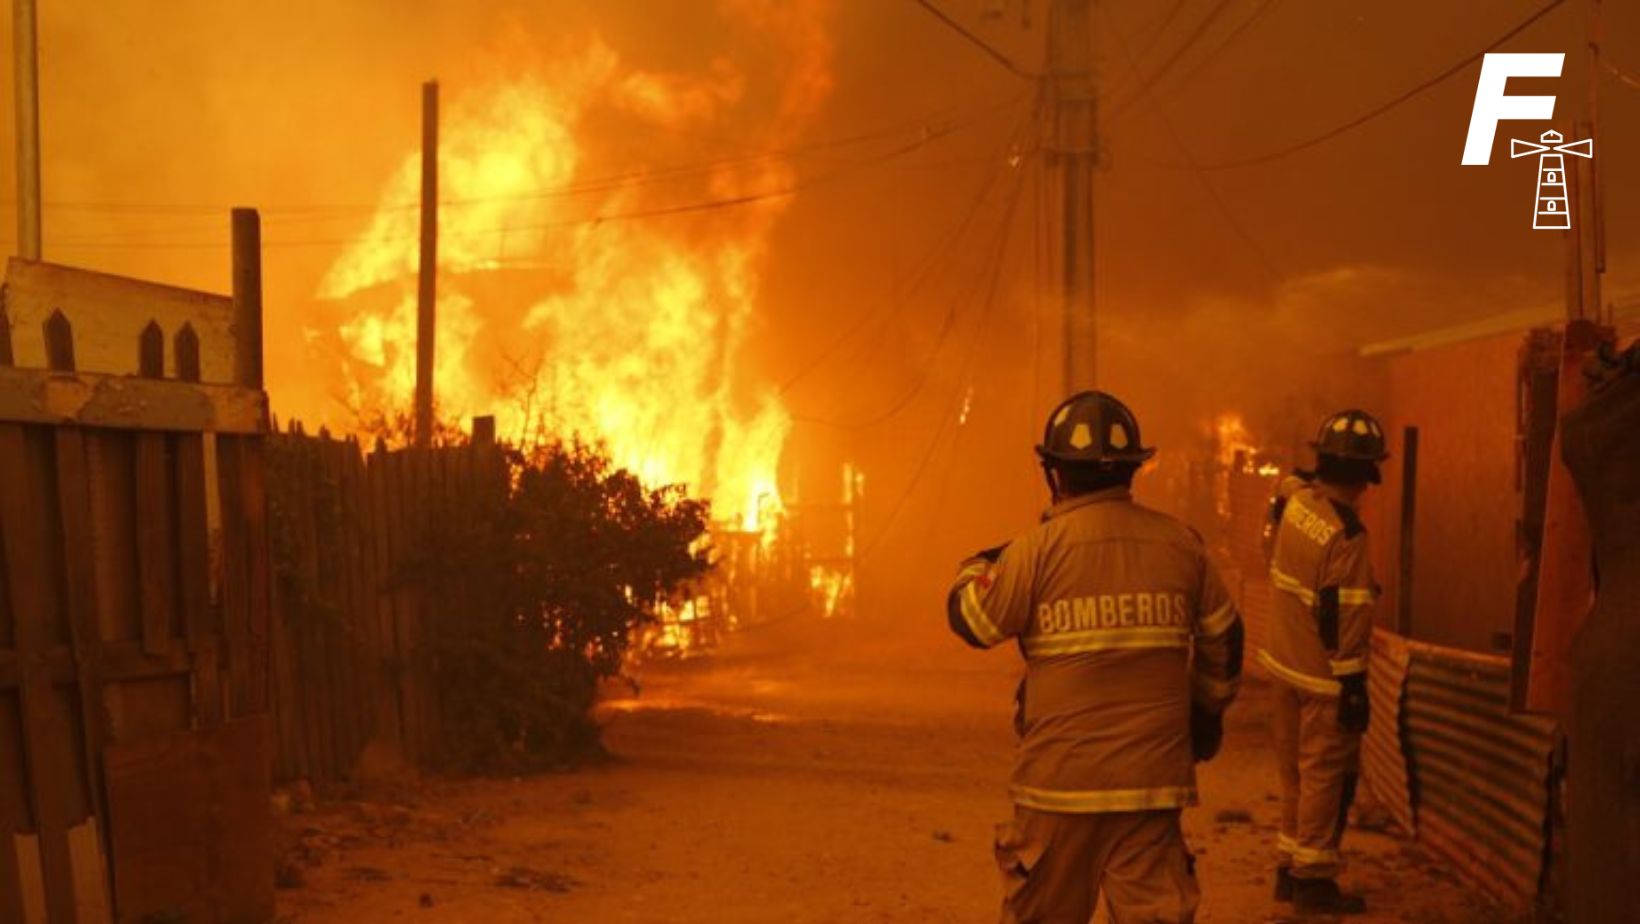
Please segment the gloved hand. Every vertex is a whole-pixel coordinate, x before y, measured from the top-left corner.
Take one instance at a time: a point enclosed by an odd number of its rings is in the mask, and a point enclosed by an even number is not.
[[[1196,762],[1209,761],[1219,752],[1223,738],[1223,721],[1222,714],[1212,713],[1194,703],[1191,708],[1190,721],[1190,734],[1193,757]]]
[[[1367,731],[1370,715],[1370,703],[1367,690],[1365,673],[1356,673],[1340,678],[1341,690],[1338,705],[1338,718],[1340,726],[1346,731],[1359,734]]]
[[[1009,543],[1005,542],[997,546],[985,549],[976,553],[974,557],[982,559],[994,565],[1000,558],[1003,552],[1007,547]]]

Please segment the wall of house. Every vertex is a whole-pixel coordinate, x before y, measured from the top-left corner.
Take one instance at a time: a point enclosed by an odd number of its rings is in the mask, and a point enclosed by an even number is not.
[[[1418,426],[1419,441],[1410,635],[1415,639],[1477,651],[1499,652],[1513,629],[1517,569],[1516,532],[1520,506],[1517,466],[1517,365],[1524,334],[1513,333],[1394,355],[1385,360],[1389,395],[1381,418],[1389,433],[1392,459],[1386,464],[1384,482],[1371,514],[1385,594],[1379,622],[1393,627],[1401,596],[1399,575],[1404,427]]]

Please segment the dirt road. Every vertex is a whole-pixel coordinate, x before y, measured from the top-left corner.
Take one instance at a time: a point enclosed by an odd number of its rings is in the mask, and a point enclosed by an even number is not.
[[[331,924],[412,919],[429,922],[782,922],[994,922],[999,894],[990,854],[991,829],[1008,811],[1004,793],[1011,739],[1008,708],[1017,669],[1011,651],[981,655],[939,646],[916,662],[883,650],[823,659],[759,651],[644,670],[641,696],[611,701],[606,712],[611,763],[570,773],[515,780],[421,783],[364,801],[335,803],[286,819],[315,865],[287,874],[303,883],[280,891],[281,914],[292,923]],[[1262,724],[1262,692],[1255,684],[1231,714],[1226,752],[1202,772],[1203,806],[1186,814],[1205,894],[1201,922],[1280,922],[1268,882],[1276,815],[1274,777]],[[1374,911],[1358,921],[1478,924],[1504,920],[1430,866],[1421,853],[1379,833],[1351,832],[1349,882],[1363,889]]]

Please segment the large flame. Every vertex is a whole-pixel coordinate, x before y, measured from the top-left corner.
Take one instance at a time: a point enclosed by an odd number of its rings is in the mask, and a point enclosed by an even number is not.
[[[584,54],[546,69],[452,92],[441,121],[437,395],[441,418],[495,413],[502,433],[524,438],[574,435],[604,444],[615,462],[653,484],[681,483],[712,500],[717,517],[757,530],[781,507],[776,472],[791,419],[770,386],[746,380],[744,354],[755,311],[768,234],[786,199],[759,196],[792,185],[795,171],[777,156],[730,159],[690,175],[696,188],[682,189],[663,164],[616,171],[589,163],[591,125],[622,118],[675,131],[708,124],[742,100],[748,80],[724,59],[715,60],[700,73],[654,73],[629,66],[606,43],[589,39]],[[411,150],[388,182],[369,226],[330,267],[318,294],[345,306],[340,327],[350,402],[364,410],[406,409],[414,388],[416,251],[420,154]],[[828,90],[830,47],[819,27],[819,1],[725,0],[724,8],[785,47],[783,83],[763,143],[772,150],[793,140]],[[739,198],[755,200],[684,221],[654,215],[677,203]]]

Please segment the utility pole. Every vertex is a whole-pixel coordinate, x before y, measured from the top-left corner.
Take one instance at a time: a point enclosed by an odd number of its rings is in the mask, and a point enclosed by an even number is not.
[[[1562,454],[1560,421],[1583,402],[1589,388],[1582,369],[1604,341],[1609,343],[1600,281],[1605,268],[1602,199],[1598,165],[1604,152],[1599,142],[1598,101],[1602,15],[1601,0],[1588,0],[1588,84],[1584,121],[1573,122],[1574,138],[1594,139],[1593,158],[1576,158],[1566,169],[1568,202],[1574,206],[1574,225],[1565,231],[1566,322],[1563,331],[1554,413],[1557,421],[1551,443],[1538,554],[1524,709],[1557,716],[1565,721],[1570,713],[1572,684],[1572,642],[1588,614],[1595,589],[1592,580],[1592,539],[1588,522]]]
[[[1599,89],[1601,80],[1601,47],[1603,36],[1603,17],[1602,0],[1589,0],[1587,91],[1587,134],[1577,136],[1593,139],[1596,157],[1582,162],[1588,185],[1584,206],[1581,235],[1586,241],[1586,254],[1581,263],[1587,279],[1584,289],[1585,317],[1603,323],[1607,321],[1602,292],[1602,277],[1606,270],[1603,190],[1601,160]]]
[[[41,229],[41,199],[36,0],[13,0],[14,23],[13,28],[18,238],[20,258],[38,261],[42,256]]]
[[[1062,249],[1061,259],[1065,386],[1069,392],[1096,387],[1097,343],[1094,276],[1093,178],[1098,161],[1098,104],[1092,52],[1092,0],[1053,0],[1048,19],[1046,87],[1052,122],[1048,144],[1051,165],[1056,168],[1061,199]]]
[[[422,88],[422,142],[419,269],[418,280],[414,444],[419,447],[430,446],[434,418],[433,411],[436,319],[435,312],[438,216],[438,87],[437,81],[427,81]]]

